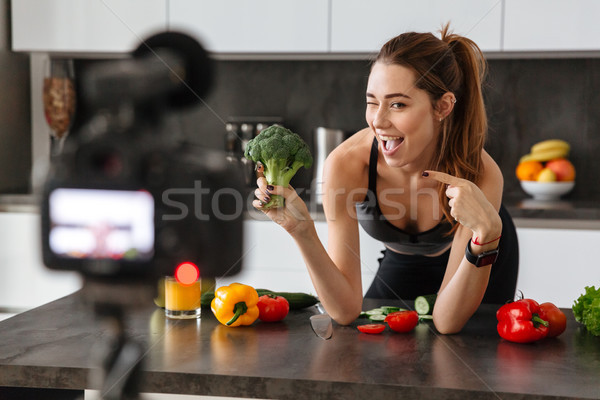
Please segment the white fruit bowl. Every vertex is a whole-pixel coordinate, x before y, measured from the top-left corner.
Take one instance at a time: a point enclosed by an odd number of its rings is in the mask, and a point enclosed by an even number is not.
[[[568,194],[575,186],[575,181],[561,182],[548,182],[526,181],[520,181],[522,189],[536,200],[541,200],[546,201],[559,199],[563,195]]]

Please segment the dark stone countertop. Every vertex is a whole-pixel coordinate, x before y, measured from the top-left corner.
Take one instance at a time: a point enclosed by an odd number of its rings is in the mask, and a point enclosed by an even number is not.
[[[533,227],[566,229],[591,229],[600,230],[600,201],[588,200],[563,199],[555,201],[538,201],[519,194],[505,195],[503,202],[516,223],[517,227]],[[39,213],[39,197],[31,195],[0,195],[0,212],[16,212]],[[325,221],[322,206],[306,200],[307,206],[315,221]],[[269,220],[263,213],[250,207],[245,213],[246,219],[259,220]]]
[[[201,320],[167,320],[161,310],[150,304],[128,315],[129,334],[147,346],[140,391],[147,392],[280,399],[344,399],[359,398],[382,399],[398,398],[413,399],[527,399],[600,398],[600,337],[592,336],[576,323],[570,310],[565,310],[568,317],[567,329],[560,337],[526,345],[510,343],[501,339],[496,332],[495,305],[482,305],[460,334],[444,336],[437,334],[430,321],[421,323],[411,333],[401,334],[387,330],[378,336],[359,333],[356,327],[335,325],[332,340],[322,340],[313,333],[309,324],[314,308],[291,312],[284,321],[277,323],[256,322],[250,327],[230,328],[220,325],[208,309],[204,309]],[[97,388],[88,384],[86,377],[95,363],[90,355],[95,345],[106,333],[82,301],[81,292],[0,322],[0,395],[4,386],[74,389]],[[370,309],[380,304],[365,300],[364,309]],[[386,305],[403,304],[385,300]]]
[[[583,229],[600,230],[600,201],[586,200],[574,200],[540,201],[517,195],[504,197],[503,203],[514,220],[517,227],[528,227],[558,229]],[[322,205],[307,203],[308,208],[315,221],[325,221]],[[246,218],[253,220],[270,220],[261,212],[250,208],[246,214]]]
[[[514,218],[531,218],[556,219],[593,220],[600,221],[600,201],[590,200],[562,199],[554,201],[542,201],[524,196],[516,195],[508,195],[504,197],[503,202],[513,217]]]

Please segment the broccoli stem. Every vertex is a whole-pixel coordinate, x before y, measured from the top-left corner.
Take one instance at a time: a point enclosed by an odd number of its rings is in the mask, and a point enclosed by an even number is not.
[[[271,195],[271,199],[268,203],[263,206],[263,209],[279,208],[284,206],[285,204],[285,200],[283,196],[277,195]]]
[[[295,161],[290,165],[288,165],[288,160],[273,159],[262,163],[265,165],[264,176],[269,184],[285,187],[289,186],[291,180],[298,170],[302,167],[303,163]],[[283,196],[277,195],[271,195],[271,200],[262,207],[265,209],[282,207],[285,205]]]

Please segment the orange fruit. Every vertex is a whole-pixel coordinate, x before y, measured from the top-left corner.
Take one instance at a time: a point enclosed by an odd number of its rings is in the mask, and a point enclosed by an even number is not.
[[[519,180],[528,181],[536,181],[539,174],[543,169],[544,167],[542,163],[538,161],[525,161],[518,164],[516,170],[516,175]]]

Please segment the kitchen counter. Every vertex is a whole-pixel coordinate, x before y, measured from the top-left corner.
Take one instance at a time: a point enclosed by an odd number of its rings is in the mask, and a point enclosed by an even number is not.
[[[513,218],[517,227],[530,228],[569,229],[585,229],[600,230],[600,201],[580,201],[574,200],[540,201],[520,196],[505,197],[503,203]],[[306,203],[311,214],[316,221],[325,221],[322,205]],[[248,218],[256,220],[269,220],[263,213],[254,209],[249,209],[246,214]]]
[[[505,196],[504,203],[518,227],[578,229],[600,229],[600,201],[563,199],[556,201],[537,201],[522,195]],[[0,212],[19,212],[38,213],[40,200],[38,196],[30,194],[28,195],[0,195]],[[307,205],[311,214],[316,221],[325,221],[322,206],[307,201]],[[267,220],[263,213],[251,208],[246,213],[246,218],[258,220]]]
[[[208,309],[204,309],[201,320],[167,320],[161,310],[150,304],[128,315],[129,334],[147,345],[140,388],[142,392],[190,394],[241,397],[289,399],[344,399],[359,398],[382,399],[396,398],[417,399],[547,399],[600,398],[600,338],[589,334],[576,323],[570,310],[565,310],[568,317],[567,329],[560,337],[526,345],[505,342],[496,334],[495,305],[482,305],[460,334],[443,336],[436,333],[430,322],[421,323],[412,333],[400,334],[388,330],[379,335],[362,334],[353,326],[334,325],[333,338],[326,341],[318,338],[312,331],[308,321],[315,308],[291,312],[284,321],[277,323],[256,322],[250,327],[229,328],[219,324]],[[97,341],[106,333],[83,303],[79,292],[38,308],[0,322],[0,397],[6,399],[34,389],[11,389],[6,387],[62,389],[61,395],[78,394],[85,388],[97,389],[85,379],[95,363],[90,355]],[[377,302],[365,301],[365,310],[378,306]]]
[[[20,212],[35,213],[39,212],[39,197],[35,195],[30,194],[14,195],[4,194],[0,196],[0,212]]]
[[[600,201],[584,200],[572,200],[562,199],[554,201],[541,201],[517,195],[515,196],[505,196],[504,200],[504,204],[515,221],[517,227],[553,228],[574,229],[600,229]]]

